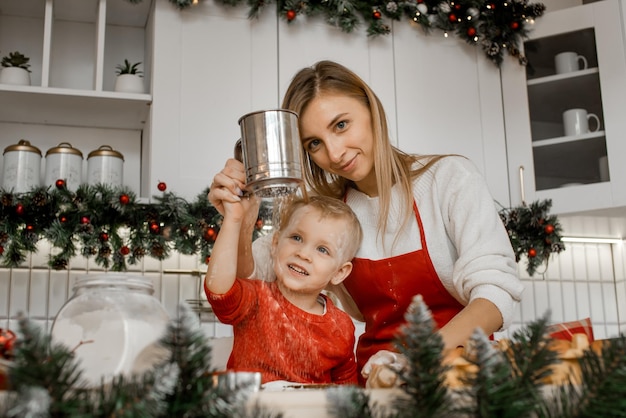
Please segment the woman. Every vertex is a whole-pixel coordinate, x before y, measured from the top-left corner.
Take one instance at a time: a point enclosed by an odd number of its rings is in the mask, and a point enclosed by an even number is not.
[[[339,297],[345,310],[367,326],[357,345],[357,361],[363,377],[367,377],[375,363],[402,363],[393,353],[393,338],[404,321],[404,314],[414,295],[421,294],[439,328],[446,350],[464,344],[475,328],[480,327],[489,335],[508,326],[523,290],[510,241],[482,176],[468,160],[459,156],[423,156],[409,155],[392,146],[389,137],[385,112],[379,99],[364,81],[344,66],[333,62],[322,61],[297,73],[286,92],[282,107],[298,112],[301,138],[306,157],[304,165],[305,179],[312,192],[345,200],[358,216],[364,232],[362,244],[353,262],[353,271],[340,287],[332,289]],[[216,175],[209,194],[210,201],[221,211],[222,203],[238,196],[246,183],[243,164],[230,159],[223,170]],[[250,245],[239,248],[242,261],[239,266],[241,274],[251,274],[256,267],[256,275],[267,279],[268,266],[253,263]],[[249,238],[254,222],[251,218],[246,233]],[[264,245],[255,245],[255,252]]]

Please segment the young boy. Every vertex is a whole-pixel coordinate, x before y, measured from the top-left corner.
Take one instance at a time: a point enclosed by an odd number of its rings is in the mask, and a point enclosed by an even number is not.
[[[339,285],[353,269],[351,261],[360,245],[362,233],[358,219],[346,203],[333,198],[315,196],[306,201],[296,198],[285,209],[273,238],[271,254],[276,278],[273,282],[236,278],[239,237],[246,207],[243,200],[224,202],[224,219],[214,245],[205,279],[205,292],[214,312],[221,322],[232,325],[234,332],[233,348],[227,365],[228,369],[262,372],[262,383],[281,380],[289,382],[311,384],[358,384],[354,351],[354,324],[348,315],[333,304],[327,296],[320,293],[328,284]]]

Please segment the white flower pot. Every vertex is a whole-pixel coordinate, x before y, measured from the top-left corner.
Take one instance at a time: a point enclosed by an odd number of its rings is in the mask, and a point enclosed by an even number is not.
[[[4,67],[0,72],[0,83],[4,84],[19,85],[30,85],[30,73],[25,69],[17,67]]]
[[[139,93],[144,93],[144,87],[142,78],[134,74],[122,74],[117,76],[114,88],[116,92]]]

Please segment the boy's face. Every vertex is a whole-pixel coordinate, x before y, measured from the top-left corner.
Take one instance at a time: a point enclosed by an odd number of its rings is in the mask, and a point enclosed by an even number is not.
[[[296,210],[291,219],[279,235],[274,236],[273,247],[274,267],[277,278],[286,288],[298,293],[319,293],[328,283],[339,284],[351,271],[352,265],[349,261],[345,261],[344,253],[349,239],[344,220],[330,218],[323,219],[317,209],[308,206],[304,206]]]

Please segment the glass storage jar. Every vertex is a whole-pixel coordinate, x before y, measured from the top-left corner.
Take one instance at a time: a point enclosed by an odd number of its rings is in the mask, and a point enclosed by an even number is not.
[[[158,343],[164,335],[169,321],[169,315],[159,301],[153,295],[154,289],[151,279],[143,276],[124,274],[97,274],[78,277],[73,288],[73,294],[57,314],[52,327],[51,334],[52,341],[62,343],[72,350],[80,361],[80,367],[88,384],[95,386],[108,382],[115,376],[120,374],[128,376],[145,372],[167,357],[167,350]]]

